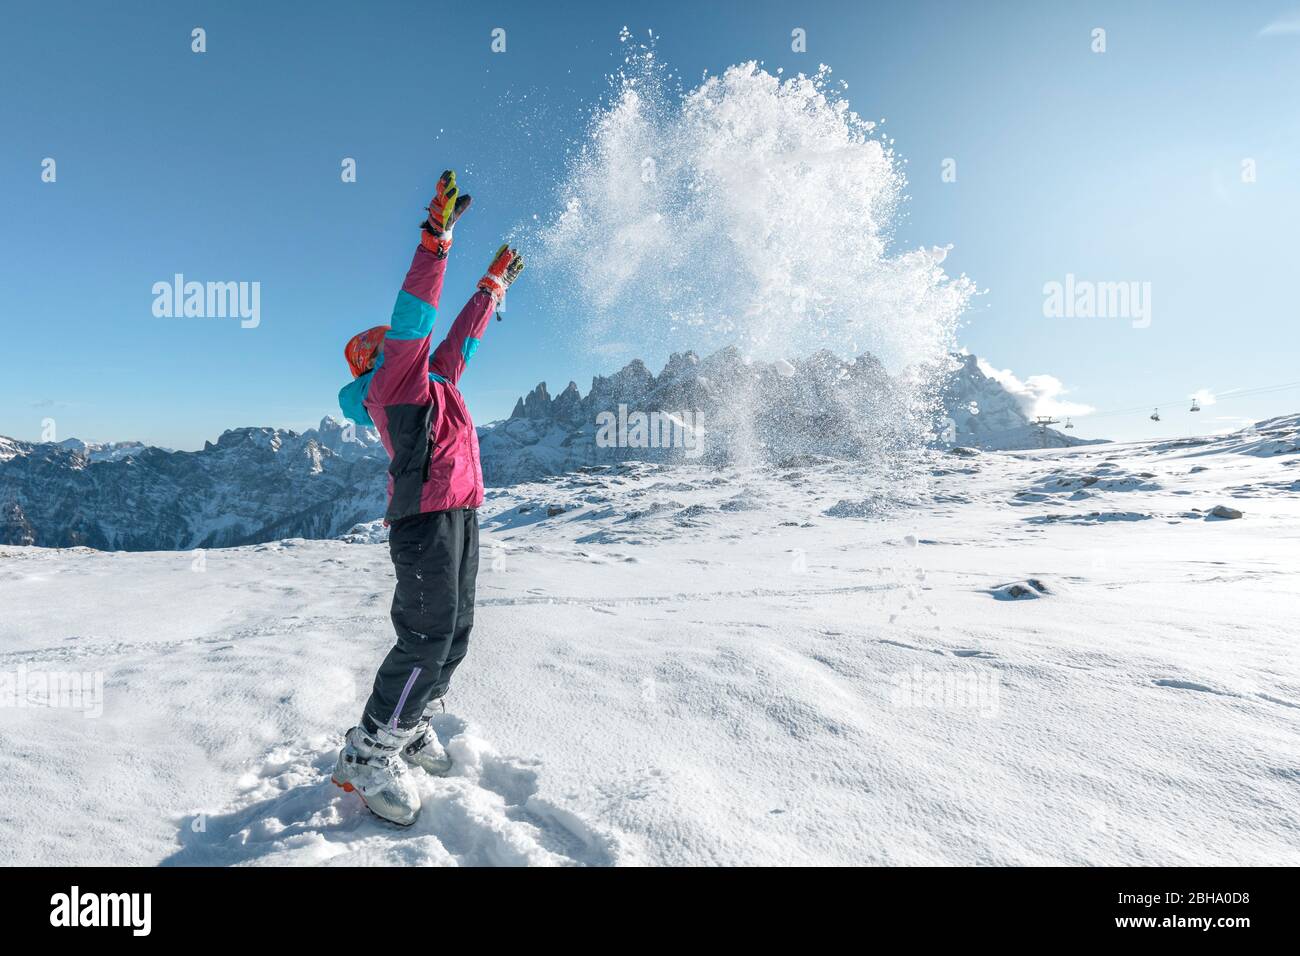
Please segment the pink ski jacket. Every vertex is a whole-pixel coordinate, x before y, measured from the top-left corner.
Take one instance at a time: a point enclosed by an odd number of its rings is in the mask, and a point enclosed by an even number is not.
[[[359,424],[375,426],[390,457],[386,520],[390,523],[413,514],[481,506],[484,494],[478,442],[474,425],[457,386],[469,360],[474,356],[495,307],[490,293],[477,290],[457,316],[441,343],[431,352],[431,339],[447,261],[422,246],[418,247],[394,307],[390,328],[373,370],[350,382],[339,394],[343,414]]]

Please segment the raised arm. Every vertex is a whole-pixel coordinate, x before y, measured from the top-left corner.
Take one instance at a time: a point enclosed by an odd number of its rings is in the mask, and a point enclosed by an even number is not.
[[[429,370],[453,384],[457,384],[468,362],[476,352],[486,328],[496,308],[504,299],[507,288],[523,270],[524,262],[518,251],[503,244],[497,252],[473,295],[452,324],[445,338],[437,347],[429,361]]]
[[[389,329],[384,338],[382,352],[377,359],[367,398],[367,405],[424,405],[430,402],[427,373],[430,340],[442,289],[454,224],[471,202],[470,196],[459,196],[454,172],[446,171],[439,180],[437,193],[429,206],[429,217],[424,224],[421,239],[394,306]]]
[[[368,393],[368,403],[378,405],[415,404],[429,401],[426,363],[447,261],[445,257],[440,259],[422,245],[417,249],[396,301]]]

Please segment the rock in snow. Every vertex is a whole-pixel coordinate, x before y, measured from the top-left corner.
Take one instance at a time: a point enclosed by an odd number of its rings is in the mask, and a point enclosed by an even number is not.
[[[1240,510],[1220,504],[1211,509],[1209,513],[1212,517],[1223,519],[1239,519],[1243,517],[1243,513]]]
[[[1040,580],[1035,578],[1031,578],[1024,581],[1007,584],[996,587],[991,592],[996,598],[1005,600],[1036,599],[1051,594],[1051,590]]]

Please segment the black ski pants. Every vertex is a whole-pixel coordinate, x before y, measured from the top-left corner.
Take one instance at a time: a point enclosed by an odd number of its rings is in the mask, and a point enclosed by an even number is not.
[[[478,567],[478,525],[476,509],[466,508],[417,514],[395,521],[390,528],[390,551],[397,577],[391,612],[397,640],[379,667],[361,725],[371,734],[381,725],[398,733],[415,727],[429,702],[446,694],[452,675],[465,656],[474,617],[475,584]]]

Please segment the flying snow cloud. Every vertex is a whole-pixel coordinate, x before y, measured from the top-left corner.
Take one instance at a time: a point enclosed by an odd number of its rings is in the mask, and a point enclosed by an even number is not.
[[[1069,391],[1061,381],[1053,376],[1045,374],[1032,375],[1022,379],[1009,369],[998,370],[983,359],[978,359],[978,366],[985,375],[998,382],[1019,401],[1024,412],[1031,417],[1040,416],[1063,416],[1082,417],[1095,411],[1094,407],[1086,404],[1064,400],[1063,396]]]
[[[890,370],[936,365],[953,346],[955,324],[975,291],[972,280],[943,271],[950,245],[895,249],[891,237],[906,190],[902,161],[876,123],[855,113],[826,65],[813,75],[770,73],[755,62],[737,64],[686,89],[650,45],[636,45],[624,30],[627,57],[570,158],[570,172],[554,200],[559,212],[532,242],[543,292],[581,310],[588,342],[626,342],[641,354],[662,346],[707,351],[734,344],[748,357],[786,360],[825,348],[849,358],[870,350]]]

